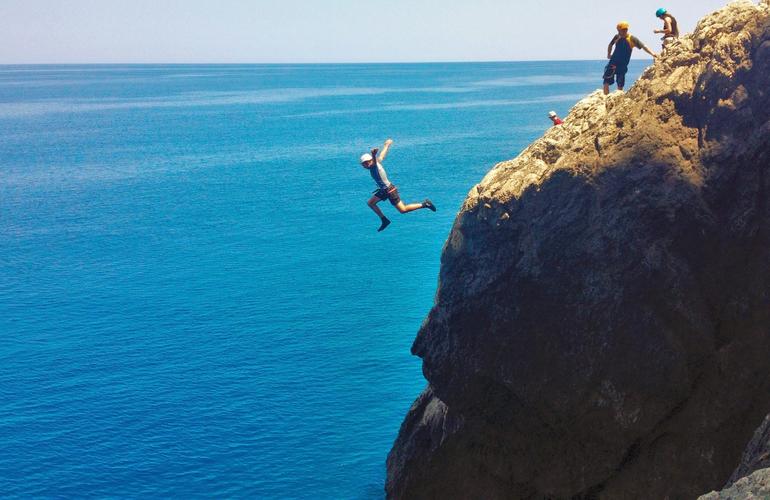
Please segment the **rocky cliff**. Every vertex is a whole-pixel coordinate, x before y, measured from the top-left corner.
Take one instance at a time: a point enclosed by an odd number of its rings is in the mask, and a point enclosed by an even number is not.
[[[575,105],[562,126],[554,127],[513,160],[497,164],[469,194],[458,215],[442,255],[439,287],[434,305],[414,342],[413,353],[421,357],[428,386],[410,409],[388,459],[387,494],[392,498],[690,498],[723,486],[740,459],[743,448],[770,409],[770,73],[770,0],[737,2],[703,19],[693,33],[675,42],[626,94],[593,94]]]

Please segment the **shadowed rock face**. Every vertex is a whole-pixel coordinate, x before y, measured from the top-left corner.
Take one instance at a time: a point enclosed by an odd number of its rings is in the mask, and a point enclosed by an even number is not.
[[[693,497],[724,485],[761,418],[770,410],[770,98],[770,0],[757,5],[745,0],[702,19],[693,34],[678,40],[627,94],[593,94],[576,105],[561,126],[552,128],[514,160],[498,164],[468,193],[444,249],[436,302],[413,344],[430,385],[410,409],[388,459],[387,494],[393,498],[536,498],[546,497],[665,498]]]
[[[724,489],[719,492],[712,492],[699,498],[699,500],[718,500],[770,498],[770,415],[768,415],[762,424],[757,430],[743,454],[741,461],[738,467],[733,473]]]
[[[770,469],[770,416],[769,414],[754,434],[752,439],[743,454],[741,462],[730,478],[727,484],[731,484],[759,469]]]

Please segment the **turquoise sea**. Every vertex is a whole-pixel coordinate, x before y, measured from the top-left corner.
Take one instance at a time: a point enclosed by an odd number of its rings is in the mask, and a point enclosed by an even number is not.
[[[386,456],[409,407],[424,386],[419,360],[409,354],[412,340],[433,301],[442,246],[466,193],[496,162],[513,157],[548,128],[547,112],[554,108],[562,117],[579,98],[600,86],[604,61],[500,63],[325,65],[0,66],[0,497],[382,498]],[[401,215],[382,203],[393,224],[377,234],[378,219],[365,204],[375,185],[356,158],[390,136],[395,141],[384,167],[407,203],[430,197],[439,209]],[[640,74],[645,60],[632,64],[628,84]]]

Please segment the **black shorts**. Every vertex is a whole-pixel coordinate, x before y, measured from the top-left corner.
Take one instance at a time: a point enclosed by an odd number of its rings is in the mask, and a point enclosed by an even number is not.
[[[628,66],[618,66],[614,64],[608,64],[605,68],[603,76],[603,80],[605,84],[611,85],[615,83],[615,79],[617,79],[617,83],[619,87],[625,87],[625,77],[628,70]]]
[[[389,199],[391,204],[395,206],[400,202],[400,199],[398,191],[395,185],[391,185],[388,189],[379,189],[374,192],[374,195],[381,200]]]

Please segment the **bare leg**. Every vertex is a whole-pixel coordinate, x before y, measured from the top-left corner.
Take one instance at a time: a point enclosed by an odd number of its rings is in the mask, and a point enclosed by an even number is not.
[[[662,40],[661,56],[666,54],[667,50],[667,47],[674,38],[668,37],[664,37]]]
[[[607,95],[609,92],[609,84],[606,84],[606,82],[603,86],[603,90],[605,95]]]
[[[380,208],[376,204],[382,200],[376,196],[372,196],[367,203],[370,208],[379,216],[381,220],[381,224],[377,231],[379,232],[383,231],[390,223],[390,220],[386,217],[384,215]]]
[[[368,205],[381,219],[385,217],[383,213],[379,207],[377,205],[378,202],[382,201],[381,199],[375,196],[372,196],[367,202]]]
[[[400,200],[394,207],[401,213],[406,213],[423,208],[427,208],[421,203],[414,203],[406,205]]]

